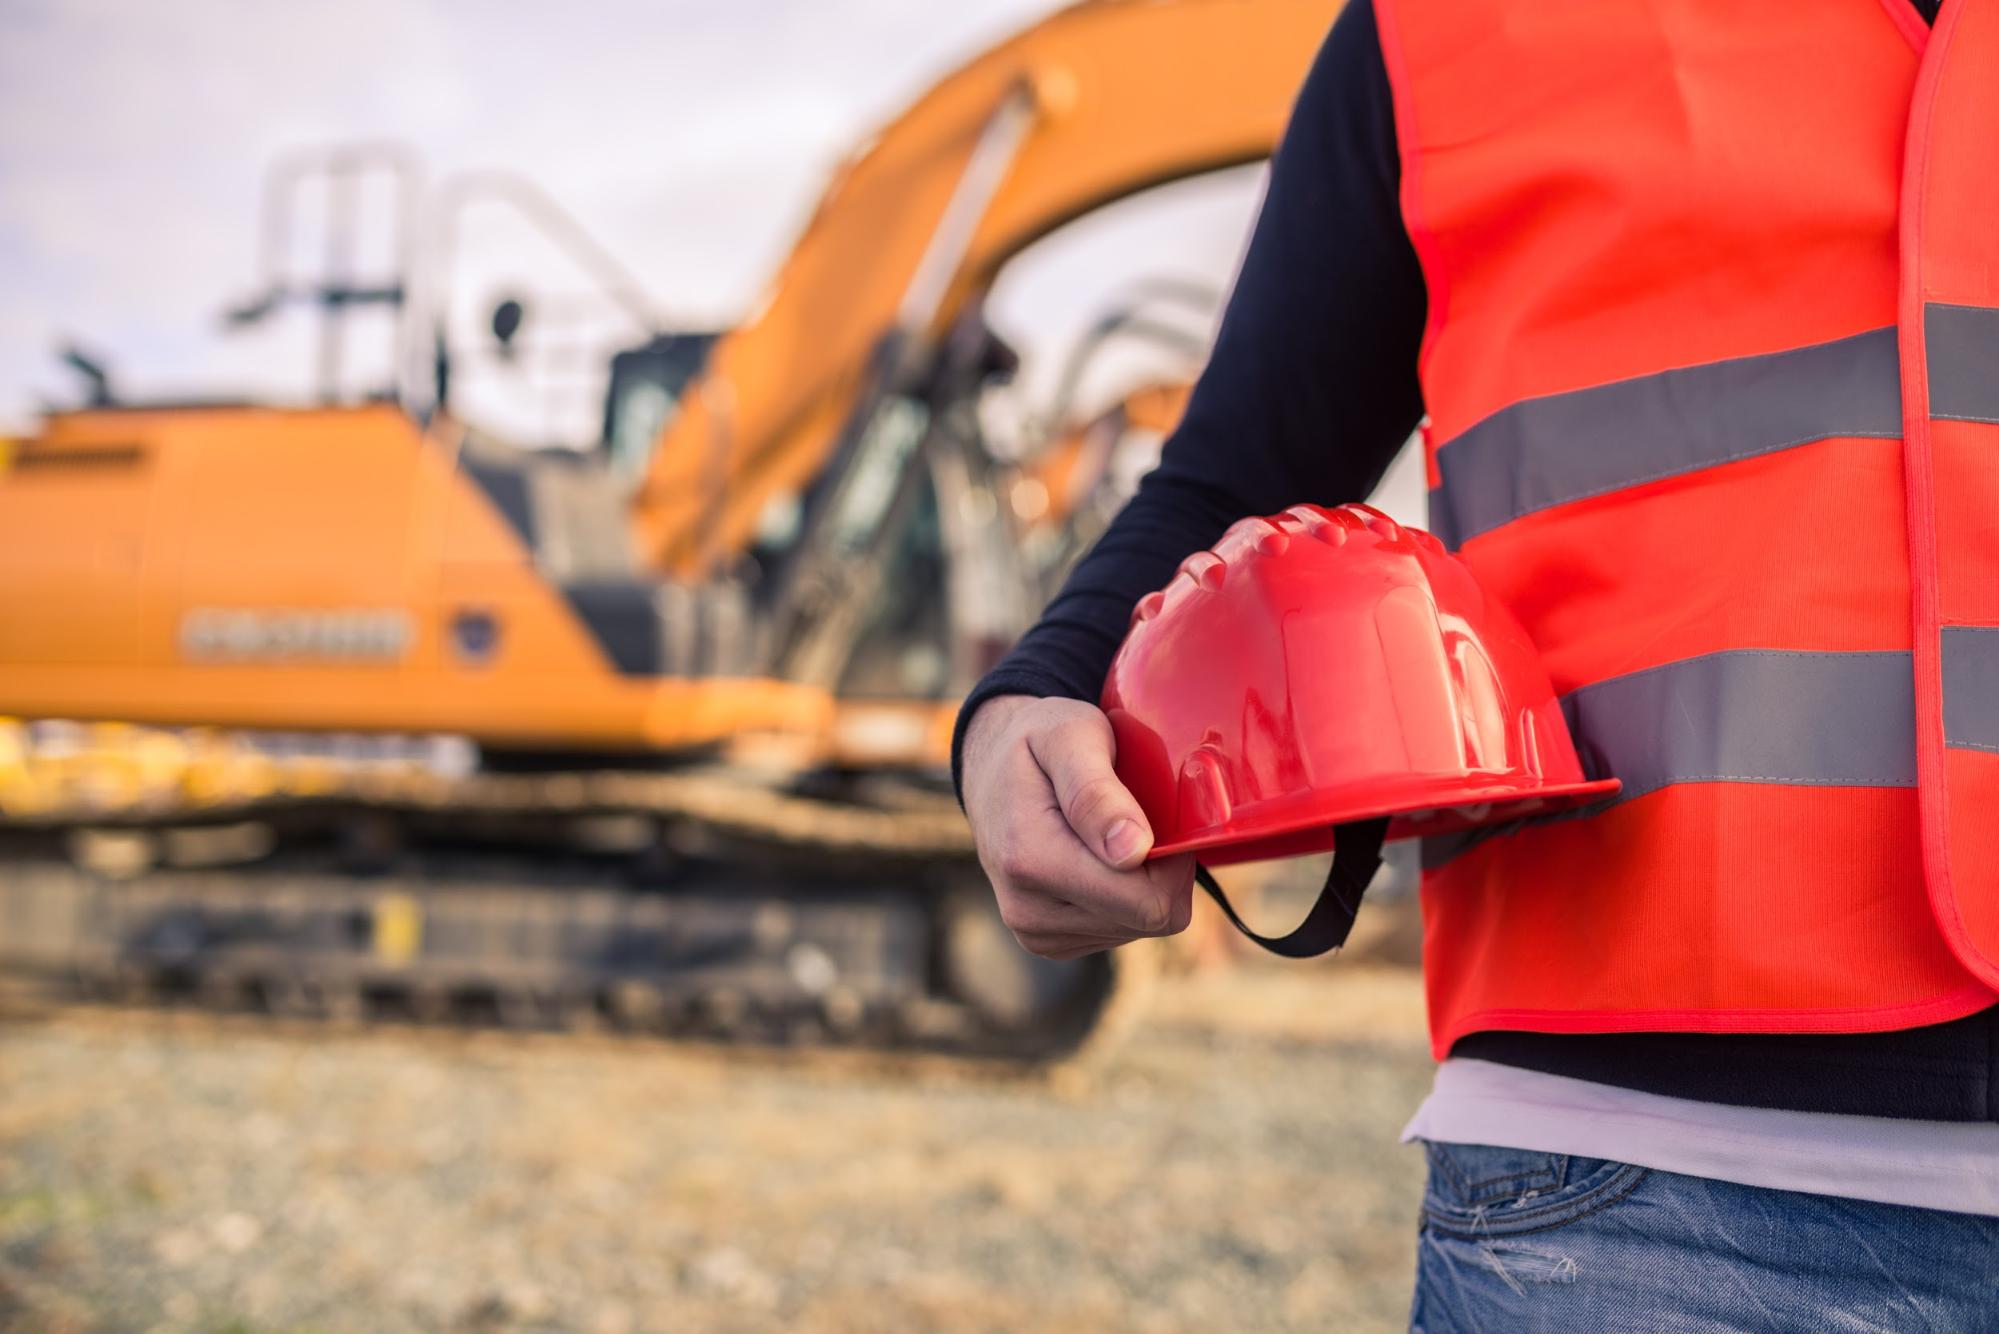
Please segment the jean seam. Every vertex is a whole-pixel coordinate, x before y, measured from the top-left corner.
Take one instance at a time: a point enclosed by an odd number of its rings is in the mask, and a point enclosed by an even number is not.
[[[1468,1192],[1474,1193],[1486,1187],[1513,1182],[1519,1182],[1527,1186],[1533,1186],[1543,1181],[1550,1186],[1559,1184],[1560,1178],[1558,1172],[1552,1166],[1543,1168],[1500,1174],[1469,1183]]]
[[[1629,1196],[1650,1174],[1650,1169],[1627,1165],[1628,1179],[1615,1175],[1603,1185],[1576,1199],[1553,1204],[1543,1209],[1509,1215],[1509,1222],[1498,1231],[1483,1222],[1468,1225],[1466,1217],[1456,1214],[1446,1215],[1426,1202],[1423,1211],[1424,1226],[1440,1235],[1466,1240],[1495,1240],[1547,1231],[1572,1223],[1617,1203]],[[1548,1219],[1525,1227],[1511,1226],[1512,1221],[1525,1218]]]
[[[1468,1195],[1469,1191],[1464,1176],[1449,1159],[1448,1155],[1438,1151],[1433,1145],[1425,1144],[1425,1156],[1434,1169],[1441,1169],[1462,1194]]]
[[[1426,1155],[1432,1166],[1442,1168],[1466,1200],[1472,1200],[1480,1190],[1499,1184],[1519,1181],[1527,1188],[1540,1188],[1539,1184],[1544,1178],[1548,1187],[1558,1188],[1565,1183],[1569,1155],[1544,1155],[1549,1166],[1527,1171],[1500,1174],[1470,1182],[1447,1154],[1426,1147]]]

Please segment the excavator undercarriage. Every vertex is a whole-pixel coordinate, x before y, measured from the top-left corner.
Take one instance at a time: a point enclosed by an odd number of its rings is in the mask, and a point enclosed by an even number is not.
[[[339,1020],[386,1019],[531,1028],[599,1028],[735,1041],[912,1048],[1036,1063],[1069,1058],[1105,1036],[1114,997],[1127,1006],[1136,955],[1054,964],[1023,954],[1002,927],[950,796],[905,784],[853,780],[788,790],[721,768],[446,775],[408,764],[338,769],[267,762],[249,790],[203,800],[105,802],[103,793],[50,792],[31,814],[19,797],[0,834],[0,967],[57,994]]]

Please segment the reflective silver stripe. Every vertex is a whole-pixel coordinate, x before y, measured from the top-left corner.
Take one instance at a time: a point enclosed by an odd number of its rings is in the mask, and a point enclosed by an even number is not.
[[[1561,701],[1589,777],[1616,776],[1624,784],[1615,801],[1628,801],[1677,783],[1740,782],[1801,786],[1914,787],[1916,775],[1912,655],[1898,651],[1837,653],[1748,650],[1717,652],[1582,686]],[[1503,829],[1425,839],[1424,864],[1433,867]],[[1999,645],[1994,646],[1993,670],[1999,674]],[[1601,805],[1570,818],[1585,818]]]
[[[1999,309],[1932,303],[1924,307],[1931,416],[1938,418],[1999,424]]]
[[[1437,450],[1440,484],[1431,494],[1431,527],[1450,547],[1532,512],[1676,475],[1834,437],[1897,438],[1901,435],[1899,368],[1895,330],[1891,327],[1797,349],[1694,366],[1513,404],[1472,426]]]
[[[1946,626],[1941,629],[1941,666],[1945,744],[1949,747],[1999,752],[1999,627]]]
[[[1621,800],[1629,800],[1676,783],[1721,781],[1820,786],[1913,786],[1916,781],[1912,655],[1896,651],[1840,653],[1751,650],[1714,653],[1591,684],[1564,697],[1563,708],[1592,776],[1608,773],[1622,779]]]

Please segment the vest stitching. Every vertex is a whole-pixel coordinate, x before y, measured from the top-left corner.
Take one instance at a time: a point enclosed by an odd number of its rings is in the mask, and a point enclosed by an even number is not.
[[[1678,775],[1656,787],[1643,789],[1628,797],[1620,791],[1618,799],[1629,800],[1674,786],[1686,783],[1718,781],[1753,781],[1789,786],[1854,787],[1885,787],[1903,789],[1914,788],[1914,783],[1888,777],[1874,778],[1870,777],[1833,779],[1815,778],[1796,778],[1773,774],[1733,773]],[[1985,749],[1999,749],[1992,747],[1981,747]]]
[[[1745,658],[1755,657],[1815,659],[1819,658],[1893,654],[1908,657],[1909,649],[1834,650],[1719,649],[1623,673],[1616,673],[1575,687],[1561,695],[1564,701],[1581,692],[1609,682],[1633,679],[1674,669],[1687,664],[1718,657]]]
[[[1904,467],[1913,619],[1921,850],[1932,914],[1950,952],[1964,969],[1986,984],[1999,984],[1999,959],[1969,931],[1956,883],[1952,825],[1958,800],[1946,766],[1941,670],[1941,628],[1945,624],[1937,520],[1937,486],[1924,288],[1929,272],[1923,243],[1928,237],[1927,219],[1937,111],[1951,52],[1965,8],[1959,2],[1942,7],[1920,66],[1909,119],[1899,236],[1901,262],[1898,331],[1904,386],[1916,388],[1916,403],[1904,394],[1905,432]]]
[[[1654,674],[1713,657],[1753,657],[1814,659],[1818,658],[1892,654],[1907,657],[1909,649],[1834,650],[1718,649],[1624,673],[1617,673],[1578,687],[1564,694],[1563,699],[1596,685]]]

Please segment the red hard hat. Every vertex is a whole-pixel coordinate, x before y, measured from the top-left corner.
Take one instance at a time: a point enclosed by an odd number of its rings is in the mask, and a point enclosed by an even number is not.
[[[1617,780],[1587,781],[1548,676],[1523,628],[1435,538],[1361,504],[1331,510],[1303,504],[1276,516],[1239,521],[1213,549],[1189,557],[1166,588],[1140,601],[1101,698],[1117,739],[1117,771],[1153,825],[1156,857],[1195,851],[1210,865],[1321,851],[1334,847],[1336,826],[1387,818],[1386,838],[1445,832],[1564,810],[1608,797]]]

